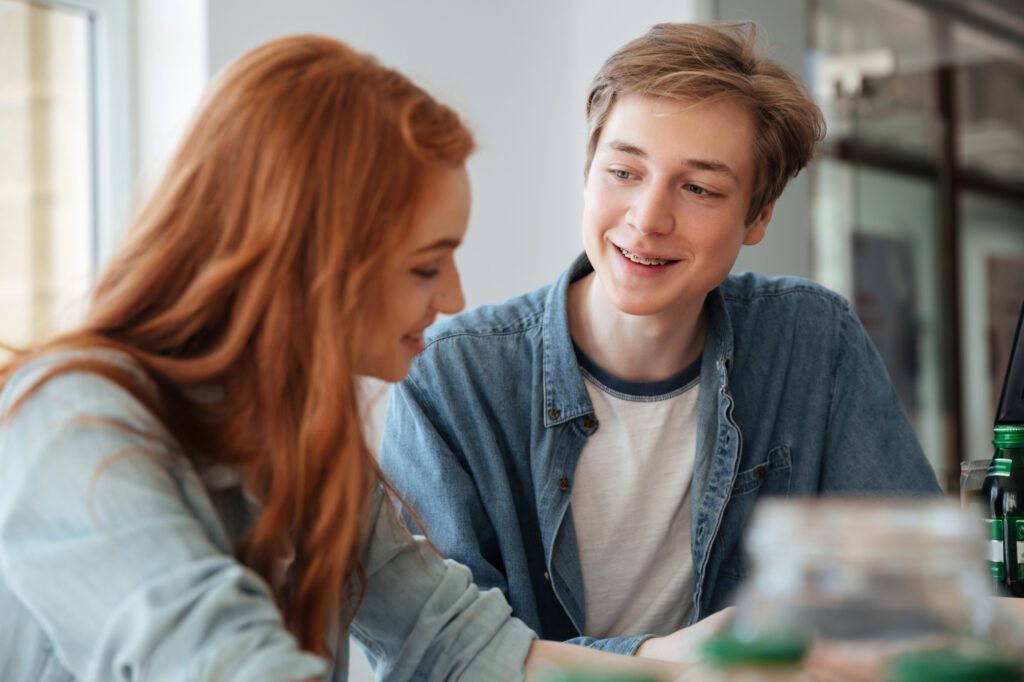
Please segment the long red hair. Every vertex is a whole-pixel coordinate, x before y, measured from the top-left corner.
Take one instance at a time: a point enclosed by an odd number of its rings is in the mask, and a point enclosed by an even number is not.
[[[61,349],[111,347],[131,355],[158,388],[157,396],[115,366],[84,357],[63,363],[48,375],[71,370],[93,371],[119,383],[150,408],[199,467],[223,463],[237,468],[262,504],[261,513],[237,549],[238,558],[272,583],[274,566],[289,542],[295,549],[288,590],[273,588],[288,625],[304,648],[326,655],[332,620],[351,612],[361,581],[360,553],[369,501],[381,476],[364,440],[353,365],[365,329],[380,315],[379,279],[407,235],[425,183],[438,166],[462,164],[473,149],[473,138],[456,115],[398,73],[334,40],[316,36],[295,36],[269,42],[245,54],[215,78],[164,177],[96,286],[86,319],[79,329],[17,355],[0,372],[0,382],[32,358]]]

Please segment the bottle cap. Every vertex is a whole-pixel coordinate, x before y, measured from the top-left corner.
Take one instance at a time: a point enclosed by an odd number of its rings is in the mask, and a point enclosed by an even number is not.
[[[754,664],[772,666],[794,665],[802,661],[809,647],[808,638],[795,634],[791,635],[761,636],[751,639],[740,638],[733,631],[727,630],[705,641],[703,648],[704,657],[707,662],[718,667],[726,667],[744,664]]]
[[[993,443],[996,447],[1009,448],[1024,447],[1024,424],[996,424],[994,428],[994,434]]]
[[[1016,663],[1002,658],[968,655],[949,649],[909,653],[895,659],[886,672],[886,682],[1020,682],[1024,673]]]

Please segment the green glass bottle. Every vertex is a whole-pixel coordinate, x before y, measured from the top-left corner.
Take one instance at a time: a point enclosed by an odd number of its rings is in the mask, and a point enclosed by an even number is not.
[[[983,503],[987,504],[990,544],[989,560],[993,579],[1001,593],[1024,598],[1024,332],[1024,306],[1022,306],[995,420],[994,439],[995,452],[981,491]]]
[[[995,425],[993,444],[996,449],[981,491],[982,498],[987,506],[990,550],[989,561],[992,576],[1001,594],[1024,598],[1024,424],[1014,425]]]
[[[753,638],[741,637],[728,628],[705,641],[702,647],[703,660],[695,679],[710,682],[794,682],[807,679],[802,672],[802,664],[810,646],[810,638],[796,634],[787,635],[783,632]]]

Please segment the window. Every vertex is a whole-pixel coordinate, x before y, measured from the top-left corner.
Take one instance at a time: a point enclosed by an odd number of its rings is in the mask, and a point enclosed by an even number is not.
[[[850,297],[882,356],[925,450],[948,489],[957,488],[958,461],[990,457],[994,411],[1024,290],[1024,126],[1019,113],[1024,109],[1024,6],[990,0],[967,3],[927,3],[914,0],[815,0],[813,27],[815,90],[828,119],[829,133],[813,178],[815,189],[817,278]]]
[[[124,224],[131,173],[129,148],[126,2],[27,2],[23,0],[0,0],[0,245],[0,340],[16,345],[33,342],[73,323],[80,318],[97,266],[114,241],[115,225]]]

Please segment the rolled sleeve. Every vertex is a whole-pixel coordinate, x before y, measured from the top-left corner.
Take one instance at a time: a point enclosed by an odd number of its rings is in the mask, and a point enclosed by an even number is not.
[[[627,636],[599,639],[581,637],[567,640],[567,643],[591,648],[611,653],[632,656],[636,654],[641,644],[657,635],[650,634],[642,634],[644,635]]]
[[[511,614],[511,608],[499,590],[480,591],[473,583],[471,573],[464,565],[440,558],[422,538],[413,536],[399,523],[390,506],[378,502],[375,523],[367,555],[367,581],[364,599],[352,625],[352,633],[367,654],[380,680],[522,680],[525,660],[535,633]]]

